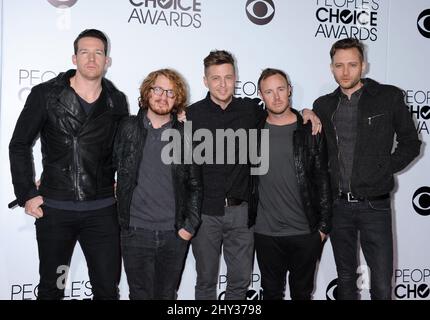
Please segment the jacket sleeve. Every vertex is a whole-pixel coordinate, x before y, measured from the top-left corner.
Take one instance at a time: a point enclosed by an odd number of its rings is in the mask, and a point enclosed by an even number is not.
[[[122,112],[121,119],[123,119],[129,116],[130,116],[129,106],[125,94],[121,92],[120,95],[120,104],[122,107]]]
[[[17,121],[9,146],[9,153],[11,174],[14,191],[20,206],[24,206],[26,201],[39,195],[34,179],[35,174],[32,148],[35,141],[42,129],[46,121],[47,117],[46,108],[42,100],[40,90],[36,87],[31,90],[24,107]]]
[[[124,129],[124,125],[127,118],[125,116],[119,124],[116,132],[114,141],[112,157],[112,162],[113,168],[116,172],[119,168],[119,160],[123,152],[122,151],[123,144],[122,141],[122,136]]]
[[[122,153],[123,139],[122,137],[126,121],[128,120],[130,116],[128,106],[127,100],[125,96],[122,92],[119,92],[117,102],[120,107],[121,112],[118,127],[115,133],[114,144],[113,149],[112,160],[114,171],[118,170],[119,160]]]
[[[265,106],[262,100],[258,98],[253,98],[252,100],[252,104],[254,109],[255,115],[255,127],[258,127],[261,123],[261,122],[267,118],[267,112],[265,108]]]
[[[397,145],[394,151],[391,155],[391,164],[392,172],[395,173],[405,168],[413,159],[419,155],[420,151],[421,142],[419,139],[415,126],[408,109],[404,101],[403,96],[400,90],[396,90],[396,93],[393,98],[394,128],[396,135]]]
[[[332,218],[332,195],[330,183],[330,179],[328,171],[328,159],[325,136],[322,132],[315,137],[317,149],[314,160],[314,176],[317,190],[318,208],[319,213],[320,217],[318,224],[318,229],[322,232],[326,234],[330,232],[332,224],[331,220]]]
[[[201,223],[201,209],[203,193],[201,166],[195,164],[186,165],[188,170],[187,191],[188,197],[186,200],[186,217],[184,223],[183,228],[192,234],[195,235],[196,232]]]

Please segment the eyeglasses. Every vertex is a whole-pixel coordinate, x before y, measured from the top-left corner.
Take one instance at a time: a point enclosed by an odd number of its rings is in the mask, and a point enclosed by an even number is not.
[[[175,94],[174,90],[167,90],[160,87],[151,87],[155,95],[160,96],[162,96],[166,91],[166,96],[169,98],[175,98]]]

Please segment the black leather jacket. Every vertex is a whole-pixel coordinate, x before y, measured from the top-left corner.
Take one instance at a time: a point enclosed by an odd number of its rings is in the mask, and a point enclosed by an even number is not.
[[[297,116],[297,127],[293,136],[293,143],[294,161],[296,169],[296,177],[299,187],[304,210],[309,224],[310,230],[314,231],[318,230],[326,234],[330,233],[331,227],[332,205],[332,198],[329,175],[327,165],[327,152],[324,135],[322,134],[312,135],[312,126],[310,122],[304,125],[302,116],[295,110],[291,109]],[[256,175],[251,177],[251,188],[249,204],[250,212],[253,216],[254,223],[257,212],[259,196],[258,195],[258,187],[259,177]],[[265,127],[266,118],[259,125],[259,130]]]
[[[114,151],[114,163],[117,170],[117,186],[116,190],[117,204],[120,225],[122,229],[128,229],[130,221],[130,208],[133,192],[137,184],[137,180],[139,175],[138,171],[140,166],[147,133],[147,129],[144,126],[143,117],[146,110],[140,109],[137,116],[131,116],[123,120],[121,124],[115,140]],[[184,164],[183,159],[179,165],[175,163],[171,165],[176,208],[175,225],[176,230],[184,228],[192,234],[195,234],[201,222],[202,183],[201,172],[201,167],[194,164]],[[172,125],[172,129],[178,130],[181,135],[181,147],[186,143],[191,143],[191,137],[185,137],[184,132],[184,124],[180,122],[174,117]]]
[[[355,147],[351,180],[351,192],[356,196],[365,197],[382,195],[390,192],[394,186],[393,174],[405,168],[415,157],[419,155],[421,142],[418,137],[413,121],[404,100],[403,93],[398,88],[388,85],[383,85],[371,79],[363,79],[364,87],[358,104],[357,135]],[[333,191],[333,195],[337,195],[339,191],[339,165],[337,141],[337,137],[333,119],[340,102],[340,87],[333,92],[319,98],[314,103],[314,111],[321,119],[325,132],[329,154],[329,169]],[[396,134],[397,145],[393,153],[394,134]]]
[[[48,81],[33,88],[19,117],[9,147],[12,180],[19,205],[23,206],[27,200],[39,195],[58,200],[74,200],[79,201],[100,199],[114,196],[114,171],[112,165],[112,153],[114,138],[118,125],[122,117],[128,115],[128,108],[125,95],[116,89],[112,83],[106,79],[102,79],[103,95],[98,102],[88,116],[82,108],[74,91],[70,86],[70,78],[75,74],[75,70],[69,70]],[[35,187],[32,153],[32,147],[35,140],[40,133],[43,169],[39,190]]]

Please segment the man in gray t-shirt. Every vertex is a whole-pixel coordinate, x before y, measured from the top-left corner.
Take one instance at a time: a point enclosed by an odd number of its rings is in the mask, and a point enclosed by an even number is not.
[[[291,94],[291,87],[285,72],[275,69],[265,69],[258,82],[260,96],[264,100],[268,115],[260,127],[269,131],[269,140],[260,142],[269,144],[269,168],[266,174],[254,178],[256,197],[258,201],[255,231],[255,244],[258,262],[261,274],[264,299],[282,299],[285,289],[285,281],[288,270],[290,294],[293,300],[311,300],[316,262],[321,252],[322,242],[330,230],[331,200],[325,143],[322,134],[313,135],[310,125],[303,125],[300,114],[290,107],[289,98]]]

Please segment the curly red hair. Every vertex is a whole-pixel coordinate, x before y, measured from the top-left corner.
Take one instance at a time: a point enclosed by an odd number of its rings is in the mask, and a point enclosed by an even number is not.
[[[174,88],[175,96],[175,103],[173,111],[179,113],[185,109],[187,102],[188,95],[187,91],[187,87],[184,80],[181,75],[177,72],[171,69],[159,69],[148,74],[148,75],[143,81],[140,87],[140,91],[139,106],[144,109],[148,108],[149,98],[150,91],[156,80],[158,76],[164,76],[172,82]]]

